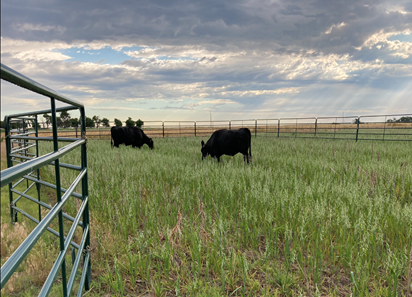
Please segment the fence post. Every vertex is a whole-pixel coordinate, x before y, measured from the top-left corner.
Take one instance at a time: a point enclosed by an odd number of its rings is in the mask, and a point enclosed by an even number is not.
[[[255,118],[255,139],[257,136],[257,121]]]
[[[359,127],[360,117],[357,118],[357,123],[356,138],[356,143],[358,141],[358,137]]]
[[[196,138],[196,121],[194,121],[194,132]]]
[[[78,138],[78,127],[76,125],[75,129],[76,133],[76,138]]]
[[[37,139],[38,135],[38,116],[36,113],[35,120],[35,136]],[[40,186],[41,186],[40,183],[36,183],[36,187],[37,191],[38,199],[39,202],[41,201]],[[38,141],[36,138],[36,157],[39,157],[39,150],[38,145]],[[41,207],[40,203],[39,203],[38,207],[39,215],[39,223],[42,219],[41,218]],[[37,179],[40,180],[40,169],[37,169]]]
[[[83,143],[81,146],[81,166],[83,170],[86,169],[88,170],[87,161],[87,143]],[[82,202],[89,196],[88,185],[88,172],[86,172],[82,179]],[[91,280],[91,261],[89,257],[87,268],[86,276],[84,285],[87,292],[90,288]],[[82,121],[81,124],[81,137],[84,138],[86,137],[86,119],[85,110],[83,106],[80,111]],[[90,226],[89,223],[89,202],[87,202],[86,206],[83,212],[83,232],[85,232],[86,226]],[[90,228],[86,237],[85,248],[90,247]],[[83,261],[86,261],[87,256],[84,253],[83,257]],[[83,287],[83,282],[79,284]],[[82,251],[78,251],[79,254]]]
[[[297,124],[298,120],[296,118],[296,122],[295,133],[295,139],[297,136],[297,132],[298,134],[297,129]]]
[[[51,112],[52,120],[53,140],[53,144],[54,152],[58,151],[58,147],[57,118],[55,102],[55,98],[51,97]],[[55,173],[56,189],[56,193],[57,203],[60,204],[61,202],[61,185],[60,172],[59,159],[55,159]],[[63,226],[63,212],[61,209],[58,213],[59,236],[60,242],[60,251],[63,252],[65,247],[64,231]],[[67,286],[66,267],[66,263],[63,259],[61,266],[63,294],[64,297],[68,296],[67,295]]]
[[[229,130],[231,130],[231,121],[229,119]]]
[[[23,133],[27,132],[28,130],[27,124],[23,118]],[[23,147],[26,147],[27,145],[27,140],[23,140],[24,144],[23,142]],[[27,153],[28,153],[26,148],[24,151],[24,155],[27,157],[28,156]],[[26,186],[29,187],[29,181],[27,178],[26,182]],[[22,161],[21,158],[20,160]]]
[[[6,144],[7,162],[7,167],[9,168],[13,166],[12,164],[11,155],[10,157],[12,146],[13,148],[13,144],[11,141],[10,137],[13,133],[9,130],[12,130],[13,126],[10,122],[10,121],[7,115],[4,119],[5,137]],[[13,194],[11,191],[12,187],[12,183],[11,183],[7,186],[9,186],[9,205],[10,209],[11,223],[14,225],[15,222],[17,222],[17,211],[14,211],[13,206]]]
[[[315,120],[315,134],[314,135],[316,139],[317,133],[317,117]]]
[[[162,122],[162,126],[163,136],[163,139],[165,135],[164,130],[164,122]]]
[[[279,139],[280,129],[280,119],[278,119],[278,132],[277,135]]]
[[[384,142],[385,138],[386,124],[387,116],[385,116],[385,121],[384,119],[385,123],[384,121],[384,126],[383,139],[382,139]]]

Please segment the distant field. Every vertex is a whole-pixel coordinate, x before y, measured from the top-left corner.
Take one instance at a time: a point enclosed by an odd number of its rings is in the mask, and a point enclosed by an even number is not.
[[[410,144],[405,142],[364,142],[260,137],[252,139],[252,165],[245,165],[241,156],[223,157],[221,165],[211,158],[201,162],[200,145],[201,137],[155,139],[155,148],[152,152],[146,145],[141,150],[123,146],[118,149],[110,149],[110,141],[88,141],[89,186],[92,229],[92,289],[87,296],[150,296],[143,294],[151,293],[162,296],[310,296],[406,296],[409,255],[412,243],[412,164]],[[65,163],[80,164],[80,152],[76,151],[60,160]],[[8,197],[2,193],[2,223],[8,220]],[[75,177],[73,172],[62,168],[63,188]],[[54,169],[50,165],[42,173],[46,179],[52,179]],[[42,145],[43,152],[52,150],[51,142]],[[70,214],[77,206],[73,203],[66,208]],[[55,287],[62,287],[57,279]],[[37,283],[31,286],[34,293]],[[14,292],[19,291],[17,283]]]

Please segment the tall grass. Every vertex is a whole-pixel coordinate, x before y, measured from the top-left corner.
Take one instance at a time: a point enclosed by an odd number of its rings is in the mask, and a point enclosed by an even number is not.
[[[93,238],[92,244],[93,282],[92,296],[108,291],[118,294],[149,291],[159,296],[167,295],[188,296],[230,296],[308,295],[401,296],[406,294],[406,279],[412,239],[412,156],[409,143],[323,141],[319,140],[258,138],[252,140],[252,165],[244,165],[242,156],[224,157],[220,165],[214,160],[201,161],[200,138],[155,139],[155,148],[152,152],[145,146],[140,150],[127,147],[112,150],[108,141],[88,141],[89,189]],[[80,164],[80,152],[74,152],[63,158],[62,162]],[[67,186],[74,178],[74,172],[62,168],[63,186]],[[50,176],[54,169],[50,166],[46,168]],[[44,144],[43,149],[50,150],[49,144]],[[67,209],[75,209],[73,202]]]

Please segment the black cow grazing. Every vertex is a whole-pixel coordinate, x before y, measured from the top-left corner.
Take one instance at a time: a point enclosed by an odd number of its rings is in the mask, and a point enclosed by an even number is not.
[[[137,147],[140,149],[144,144],[148,145],[151,150],[154,146],[153,140],[146,135],[139,127],[111,127],[111,146],[119,147],[120,144],[124,144],[127,146],[132,145],[133,148]]]
[[[236,130],[230,130],[224,129],[215,131],[205,145],[203,140],[201,141],[202,146],[201,150],[202,154],[202,160],[209,155],[212,157],[217,157],[218,162],[220,162],[220,158],[223,154],[233,156],[238,153],[242,153],[244,157],[244,160],[247,159],[247,163],[249,164],[249,158],[252,158],[251,151],[251,131],[247,128],[243,128]]]

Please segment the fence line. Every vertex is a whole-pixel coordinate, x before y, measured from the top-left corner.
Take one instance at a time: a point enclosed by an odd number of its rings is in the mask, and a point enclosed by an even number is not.
[[[272,119],[221,120],[219,121],[144,121],[144,125],[141,127],[149,137],[176,137],[199,136],[207,136],[219,129],[237,129],[243,127],[249,128],[253,136],[270,136],[288,138],[344,139],[353,140],[412,141],[412,114],[397,114],[395,115],[379,115],[335,117],[280,118]],[[101,127],[93,129],[88,128],[88,137],[92,139],[110,139],[110,126],[115,124],[109,121],[109,127]],[[79,128],[67,128],[59,130],[59,135],[67,137],[79,137]],[[40,136],[46,136],[52,133],[46,129],[41,129],[39,132]]]

